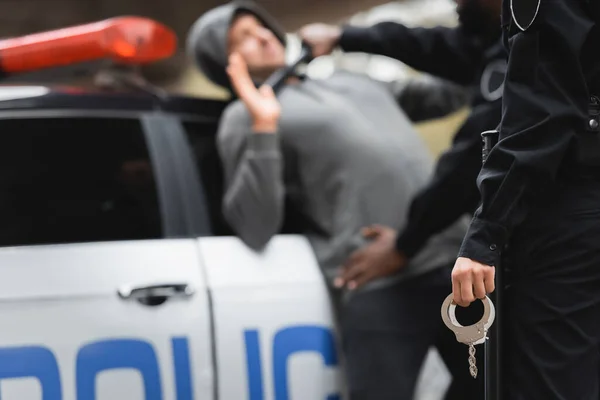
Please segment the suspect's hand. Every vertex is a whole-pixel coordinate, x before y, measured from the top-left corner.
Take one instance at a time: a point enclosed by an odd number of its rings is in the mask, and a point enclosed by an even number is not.
[[[459,257],[456,262],[452,272],[452,280],[453,298],[455,303],[463,307],[467,307],[471,303],[477,299],[483,299],[489,293],[493,292],[495,288],[494,286],[495,268],[492,266],[488,266],[467,258]]]
[[[403,268],[407,261],[405,257],[397,251],[395,247],[397,232],[393,229],[385,226],[377,225],[366,227],[362,232],[364,237],[373,240],[370,244],[354,252],[346,262],[340,274],[333,284],[339,288],[345,286],[351,290],[357,289],[372,280],[391,275]]]
[[[227,72],[231,80],[232,85],[238,96],[245,105],[250,113],[253,120],[253,131],[263,133],[275,133],[281,112],[281,107],[271,87],[267,86],[263,86],[257,89],[249,74],[247,66],[242,57],[236,53],[232,53],[229,59],[229,64],[227,68]]]
[[[312,50],[313,57],[317,57],[330,54],[337,45],[341,37],[342,29],[338,26],[319,23],[305,25],[299,32],[299,37],[310,46]]]

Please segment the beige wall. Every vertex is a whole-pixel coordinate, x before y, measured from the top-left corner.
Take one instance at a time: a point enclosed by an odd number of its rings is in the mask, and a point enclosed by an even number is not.
[[[229,93],[222,88],[211,83],[204,75],[199,72],[197,68],[188,61],[186,66],[180,76],[166,87],[170,92],[174,92],[190,96],[195,96],[222,99],[226,99],[229,97]]]
[[[423,137],[431,151],[436,158],[445,150],[449,147],[453,136],[465,119],[470,110],[466,108],[445,118],[435,120],[423,123],[417,124],[416,127]]]

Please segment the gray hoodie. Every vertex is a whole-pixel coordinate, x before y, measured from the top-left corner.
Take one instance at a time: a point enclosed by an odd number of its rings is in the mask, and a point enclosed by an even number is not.
[[[282,109],[278,132],[274,134],[252,133],[250,116],[242,102],[234,101],[222,114],[217,141],[225,172],[226,188],[223,209],[226,218],[241,239],[252,248],[260,252],[282,227],[286,196],[309,223],[310,228],[305,233],[310,241],[327,280],[331,283],[339,268],[351,253],[366,244],[360,233],[361,228],[375,223],[399,228],[405,224],[411,200],[430,178],[433,171],[433,160],[426,146],[399,105],[408,102],[420,101],[424,108],[414,111],[416,120],[439,116],[455,110],[468,100],[463,92],[454,86],[437,81],[412,87],[385,84],[357,74],[340,72],[325,80],[306,79],[283,87],[278,94]],[[208,12],[192,28],[188,47],[203,72],[216,83],[229,87],[225,73],[227,32],[238,3],[231,3]],[[371,282],[364,289],[384,286],[452,263],[455,259],[468,223],[466,218],[430,240],[421,252],[414,257],[406,268],[396,275]],[[264,12],[252,3],[245,2],[243,7],[256,15],[282,39],[283,35],[270,21]]]

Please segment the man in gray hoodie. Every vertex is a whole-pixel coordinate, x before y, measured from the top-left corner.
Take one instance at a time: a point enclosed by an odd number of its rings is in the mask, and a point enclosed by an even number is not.
[[[238,236],[252,249],[260,252],[283,227],[286,198],[308,223],[305,233],[311,243],[326,279],[335,296],[334,282],[342,265],[353,252],[367,244],[370,238],[360,228],[371,225],[402,226],[406,221],[410,201],[427,182],[433,172],[433,161],[424,143],[399,105],[414,110],[415,119],[433,118],[455,110],[468,100],[461,90],[440,81],[431,83],[435,87],[390,85],[356,74],[340,71],[324,81],[298,77],[290,79],[276,95],[268,86],[256,87],[275,71],[285,65],[285,35],[273,20],[253,2],[235,2],[218,7],[204,14],[193,26],[189,36],[189,51],[202,71],[215,83],[234,90],[239,97],[222,114],[217,141],[225,175],[224,215]],[[434,237],[403,271],[370,282],[359,290],[341,292],[339,310],[349,389],[352,400],[412,399],[421,365],[430,345],[437,345],[457,384],[449,398],[465,400],[480,398],[466,367],[466,348],[456,342],[439,317],[439,306],[450,291],[450,272],[467,225],[466,218]],[[416,304],[413,299],[423,293],[421,301]],[[414,107],[415,101],[423,103],[424,108]],[[439,337],[444,337],[445,345],[441,347]]]

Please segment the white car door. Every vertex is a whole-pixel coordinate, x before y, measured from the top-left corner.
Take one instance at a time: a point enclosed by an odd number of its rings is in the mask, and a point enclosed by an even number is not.
[[[211,219],[212,236],[198,238],[198,245],[205,268],[213,312],[217,385],[220,400],[335,400],[340,398],[343,386],[338,338],[331,302],[323,277],[310,246],[304,237],[293,235],[280,235],[273,239],[263,253],[259,254],[252,251],[233,235],[221,215],[222,180],[214,135],[209,126],[199,123],[185,123],[184,127],[200,176],[195,178],[202,186]]]
[[[222,399],[271,400],[340,400],[343,387],[340,354],[332,306],[323,278],[310,246],[304,236],[280,235],[273,239],[262,254],[255,253],[234,237],[200,238],[199,244],[206,266],[214,313],[216,360],[219,393]]]
[[[211,320],[207,289],[195,240],[185,238],[184,216],[176,195],[178,187],[166,155],[160,161],[161,132],[147,133],[136,118],[114,119],[77,117],[20,119],[14,111],[9,119],[0,119],[0,263],[0,395],[3,400],[194,400],[214,398]]]

